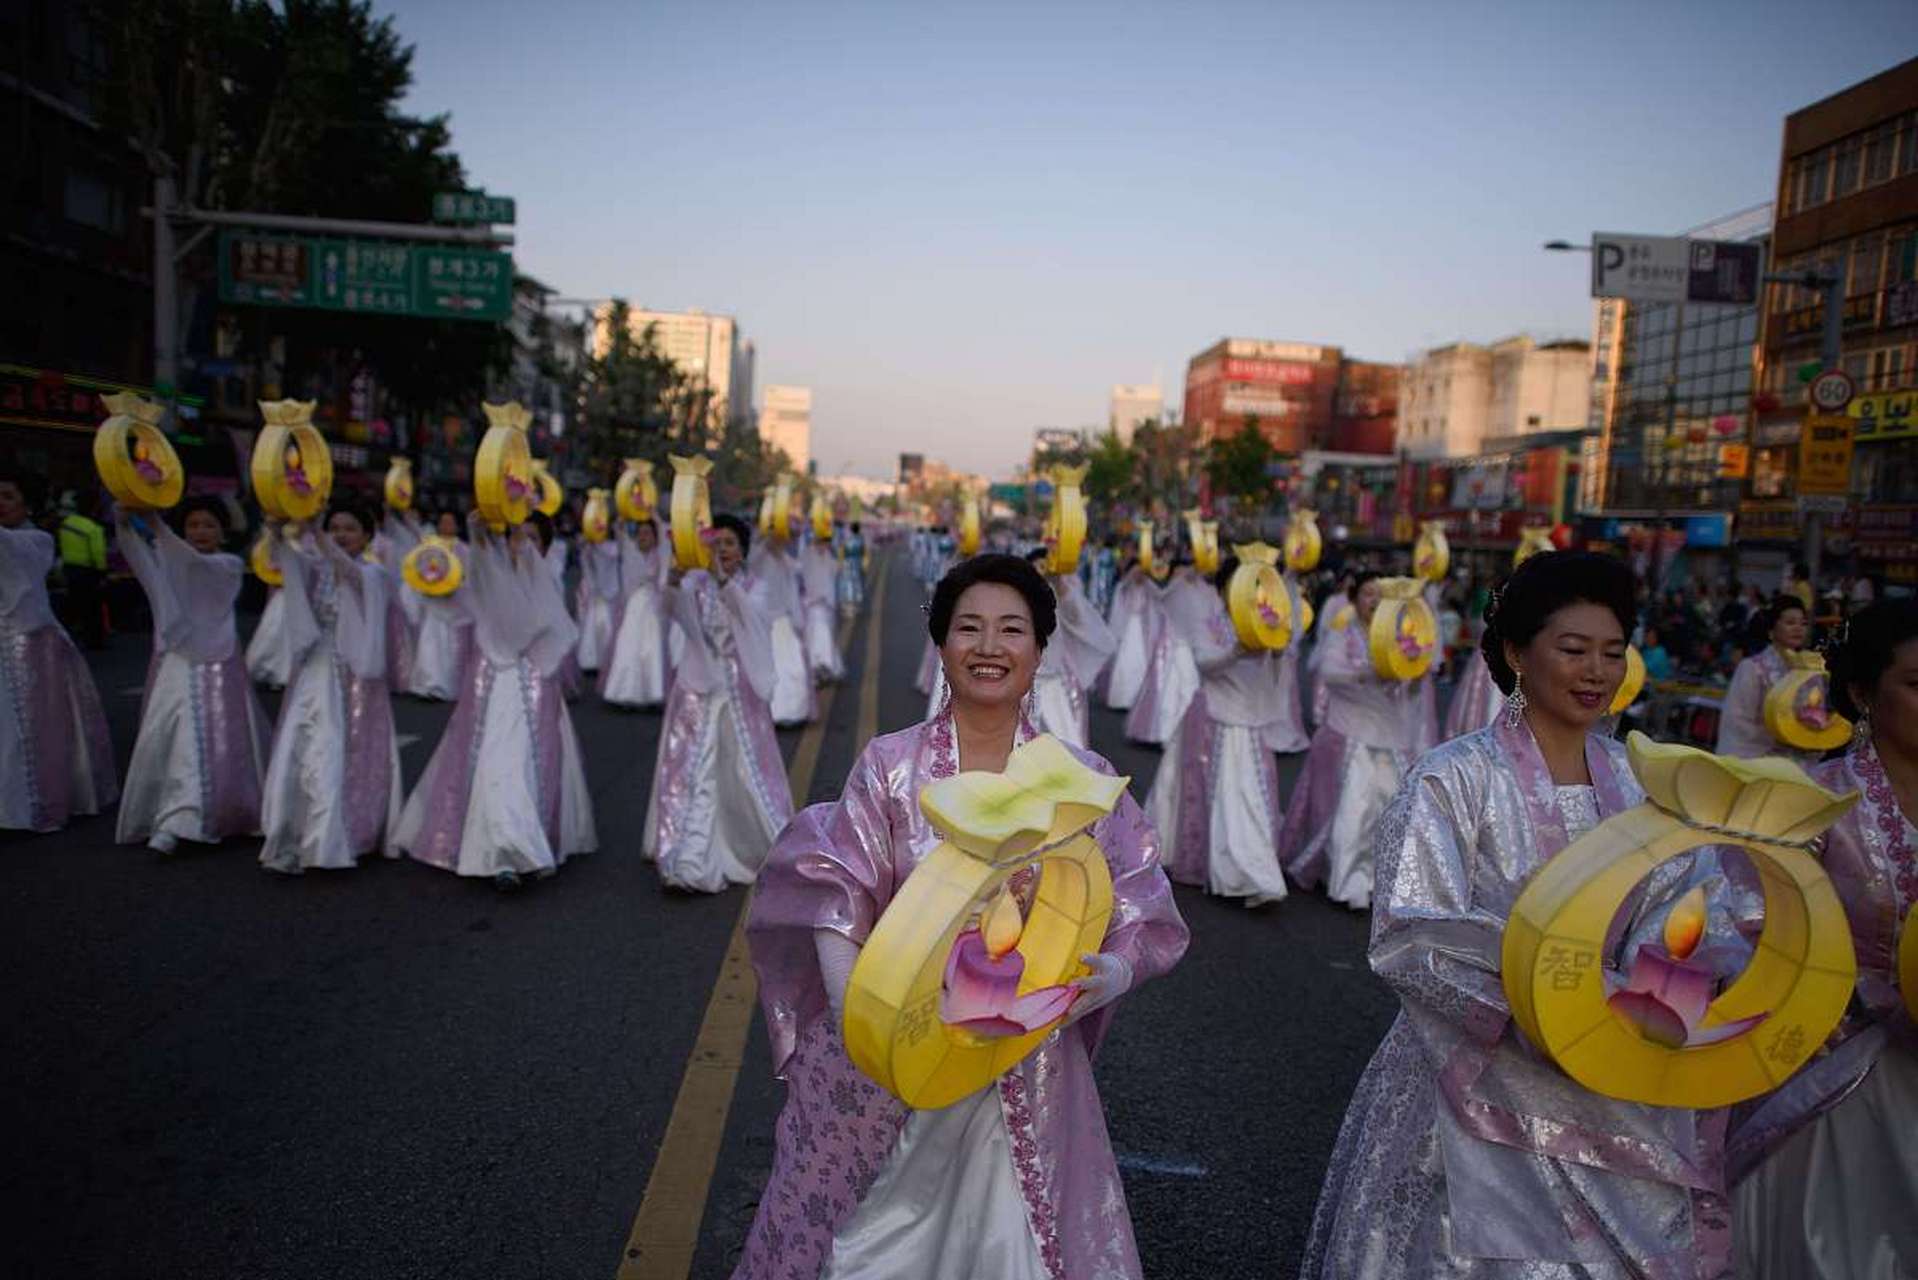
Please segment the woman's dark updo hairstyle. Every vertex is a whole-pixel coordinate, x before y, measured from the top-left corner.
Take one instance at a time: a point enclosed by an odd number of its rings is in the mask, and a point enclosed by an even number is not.
[[[712,528],[729,530],[734,533],[740,544],[742,557],[750,550],[752,531],[749,525],[739,517],[730,513],[722,513],[713,517]]]
[[[1850,694],[1853,686],[1868,690],[1874,688],[1895,659],[1895,652],[1901,645],[1918,639],[1918,599],[1883,600],[1864,609],[1850,619],[1844,638],[1829,657],[1831,704],[1844,717],[1856,721],[1864,711]]]
[[[1346,593],[1347,602],[1356,611],[1359,595],[1363,587],[1368,583],[1387,576],[1378,570],[1364,569],[1348,573],[1351,584]]]
[[[1218,569],[1213,576],[1213,584],[1218,591],[1224,593],[1240,563],[1236,555],[1227,554],[1222,557]]]
[[[228,523],[226,509],[220,500],[212,496],[201,495],[187,498],[169,513],[171,526],[183,537],[187,518],[195,512],[204,512],[211,516],[220,527],[223,542],[231,532]]]
[[[1517,679],[1503,652],[1506,640],[1521,650],[1539,634],[1553,614],[1571,604],[1590,603],[1611,611],[1628,640],[1634,628],[1637,609],[1636,584],[1629,566],[1621,559],[1589,552],[1552,551],[1533,554],[1512,572],[1488,613],[1480,644],[1482,655],[1499,689],[1509,695]]]
[[[1805,614],[1809,620],[1810,615],[1809,611],[1801,598],[1792,593],[1781,593],[1774,596],[1766,606],[1764,612],[1764,624],[1767,635],[1779,622],[1785,613],[1795,610]]]
[[[542,552],[549,550],[555,537],[555,527],[552,517],[543,512],[535,510],[529,514],[527,522],[533,526],[539,538]]]
[[[346,514],[358,523],[369,542],[378,530],[378,524],[369,508],[358,502],[342,499],[332,503],[328,509],[321,527],[325,530],[335,515]]]
[[[936,586],[929,608],[928,628],[935,645],[944,646],[958,600],[968,588],[981,583],[992,583],[1011,587],[1024,598],[1032,617],[1034,638],[1042,650],[1057,627],[1057,607],[1053,590],[1040,572],[1029,560],[1008,554],[986,553],[962,561],[946,573]]]

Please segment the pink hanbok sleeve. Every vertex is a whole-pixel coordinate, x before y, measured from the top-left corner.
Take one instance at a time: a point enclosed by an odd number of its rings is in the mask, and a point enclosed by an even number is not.
[[[555,672],[578,637],[543,555],[534,552],[519,559],[505,539],[477,530],[466,557],[467,578],[460,591],[483,651],[497,660],[511,661],[526,656],[543,675]]]
[[[664,595],[667,616],[678,628],[684,640],[683,650],[672,677],[697,694],[712,693],[718,686],[722,676],[718,666],[720,659],[705,628],[701,597],[713,589],[711,575],[704,570],[690,570],[683,575],[677,585],[668,585]]]
[[[1197,583],[1182,584],[1167,598],[1166,611],[1168,623],[1192,650],[1195,663],[1202,674],[1216,674],[1228,667],[1241,656],[1241,649],[1222,600],[1214,589]]]
[[[772,611],[763,594],[743,574],[737,574],[719,589],[719,601],[729,614],[736,650],[744,673],[756,694],[762,699],[770,700],[774,686],[774,662],[771,634]]]
[[[275,534],[269,544],[274,562],[282,572],[283,623],[281,633],[284,657],[279,669],[294,670],[323,634],[313,602],[313,594],[318,587],[317,576],[330,570],[315,536],[309,532],[290,542]],[[330,536],[320,535],[330,545]]]
[[[336,648],[349,670],[360,679],[384,679],[388,672],[385,632],[387,619],[388,576],[379,564],[347,556],[330,537],[320,541],[324,552],[338,578]]]
[[[231,655],[237,643],[232,627],[232,613],[246,569],[238,557],[222,552],[203,554],[186,543],[161,519],[152,520],[154,536],[151,544],[126,525],[119,526],[118,546],[148,596],[154,617],[156,646],[185,655],[194,661],[215,661]]]

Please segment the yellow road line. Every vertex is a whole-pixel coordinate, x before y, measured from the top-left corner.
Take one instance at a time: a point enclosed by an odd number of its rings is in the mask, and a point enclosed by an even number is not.
[[[689,1273],[758,994],[744,932],[751,905],[750,891],[736,921],[618,1269],[615,1280],[683,1280]],[[862,747],[876,728],[880,630],[886,579],[882,564],[877,588],[870,598],[856,742]],[[825,730],[838,692],[833,686],[798,744],[787,773],[796,808],[803,807],[810,793]],[[842,626],[837,640],[844,653],[853,623],[849,618]]]

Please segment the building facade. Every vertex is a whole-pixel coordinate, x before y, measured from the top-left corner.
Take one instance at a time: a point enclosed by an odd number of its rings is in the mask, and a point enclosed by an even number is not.
[[[1343,352],[1335,346],[1226,337],[1192,358],[1187,369],[1182,421],[1197,431],[1201,443],[1238,433],[1246,422],[1253,422],[1279,452],[1294,453],[1323,446],[1331,436]]]
[[[1404,372],[1402,365],[1344,359],[1341,366],[1331,429],[1325,447],[1343,453],[1388,455],[1394,452],[1399,404]]]
[[[808,387],[769,385],[765,389],[763,409],[759,419],[759,435],[764,442],[785,452],[794,470],[802,474],[810,472],[812,461],[810,439],[812,392]]]
[[[1424,351],[1406,372],[1399,407],[1396,444],[1404,452],[1416,458],[1464,457],[1480,453],[1488,440],[1507,440],[1535,434],[1583,430],[1590,416],[1591,348],[1584,341],[1539,342],[1525,334],[1487,345],[1460,342]]]
[[[1109,402],[1108,426],[1123,443],[1130,444],[1134,432],[1141,422],[1162,420],[1164,411],[1163,389],[1156,385],[1137,385],[1117,384],[1112,387]]]
[[[1905,583],[1918,582],[1918,326],[1918,59],[1913,59],[1788,116],[1784,124],[1772,242],[1773,272],[1815,269],[1843,280],[1842,365],[1857,390],[1844,415],[1852,419],[1852,470],[1844,509],[1818,512],[1820,545],[1829,560]],[[1802,494],[1794,501],[1807,412],[1807,375],[1821,359],[1823,294],[1795,285],[1769,285],[1765,293],[1752,428],[1751,488],[1744,526],[1787,547],[1797,544],[1806,520]]]
[[[658,349],[689,376],[703,383],[712,403],[723,407],[723,421],[737,426],[751,423],[751,369],[757,358],[747,343],[746,376],[740,377],[741,347],[737,323],[732,317],[708,313],[696,307],[685,312],[656,311],[633,305],[628,312],[628,330],[636,339],[651,330]],[[609,346],[610,306],[602,306],[595,314],[595,353],[602,356]],[[746,395],[741,397],[742,382]]]

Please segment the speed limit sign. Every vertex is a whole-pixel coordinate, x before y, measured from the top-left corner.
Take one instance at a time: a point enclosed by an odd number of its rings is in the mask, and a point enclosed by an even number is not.
[[[1841,370],[1829,370],[1820,374],[1810,385],[1809,396],[1813,405],[1823,413],[1841,413],[1849,404],[1855,393],[1855,386],[1852,378]]]

